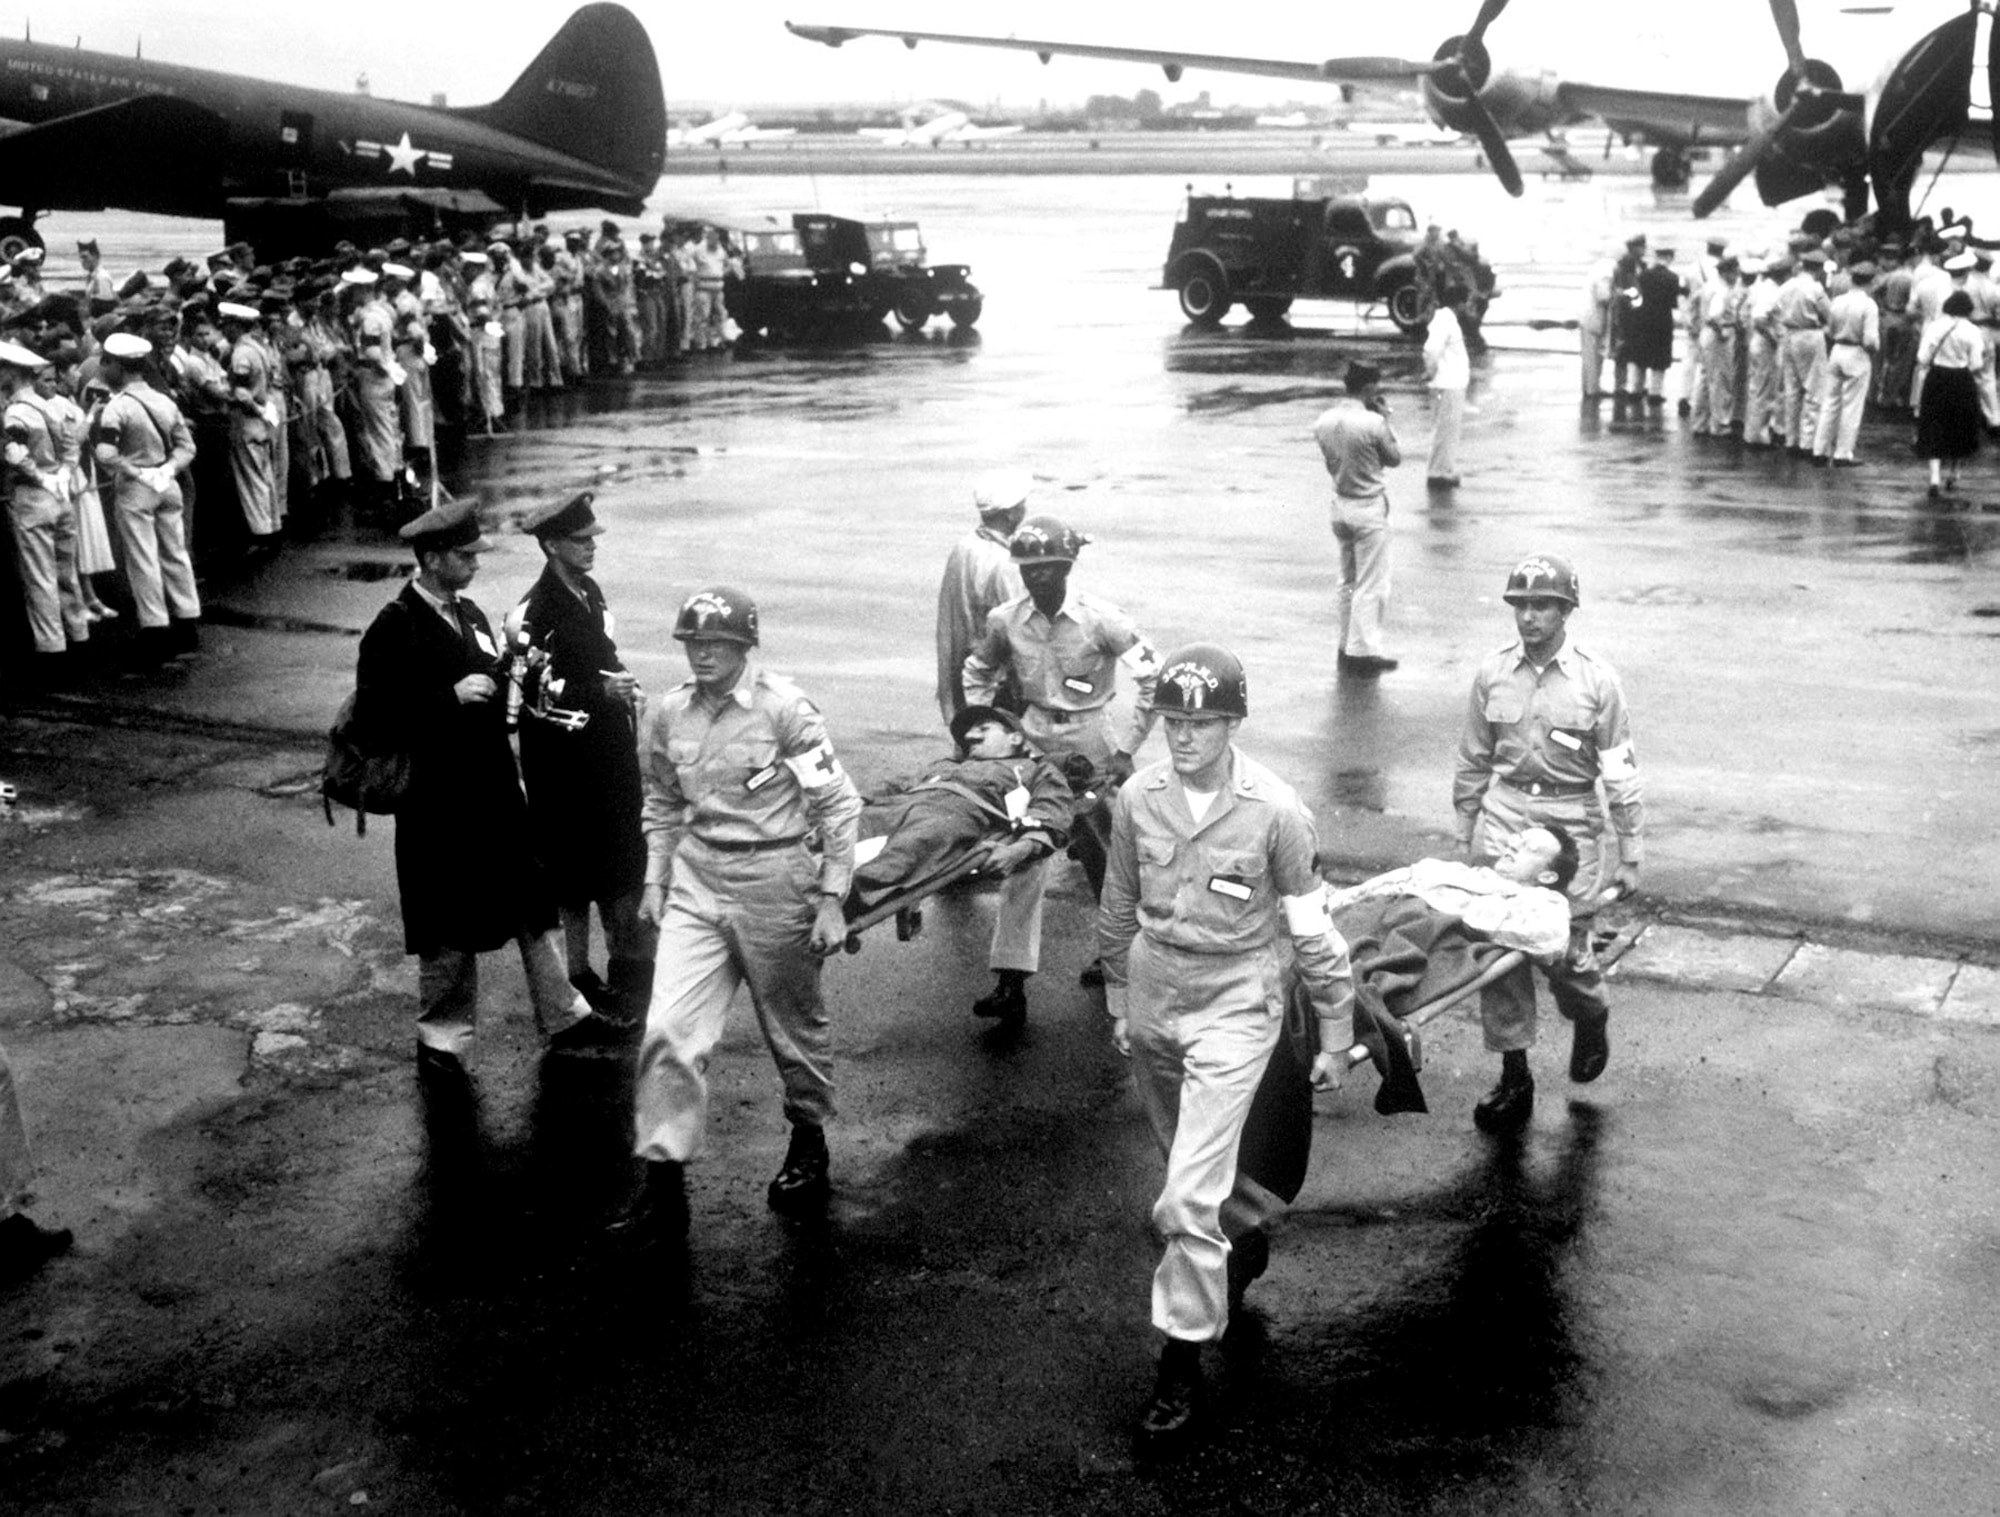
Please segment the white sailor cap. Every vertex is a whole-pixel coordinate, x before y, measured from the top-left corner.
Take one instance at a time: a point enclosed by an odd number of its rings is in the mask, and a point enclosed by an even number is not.
[[[28,370],[42,368],[48,361],[22,345],[9,341],[0,340],[0,364]]]
[[[1945,259],[1942,266],[1946,271],[1955,273],[1969,271],[1975,267],[1976,260],[1970,249],[1959,252]]]
[[[109,357],[122,360],[142,359],[152,353],[153,347],[149,341],[132,333],[120,331],[110,334],[104,339],[103,350]]]
[[[362,267],[356,267],[343,270],[339,279],[344,285],[367,287],[377,284],[377,277],[374,272]]]
[[[1026,504],[1032,488],[1032,481],[1027,472],[1021,470],[1001,469],[984,476],[976,483],[974,493],[975,505],[982,515],[1003,513]]]
[[[475,250],[464,250],[459,255],[460,261],[468,266],[485,267],[491,263],[486,253]]]
[[[394,262],[384,262],[379,271],[381,276],[409,282],[415,278],[415,271],[405,265]]]
[[[217,304],[216,309],[217,315],[223,318],[255,323],[259,319],[259,311],[255,308],[235,301],[222,301]]]

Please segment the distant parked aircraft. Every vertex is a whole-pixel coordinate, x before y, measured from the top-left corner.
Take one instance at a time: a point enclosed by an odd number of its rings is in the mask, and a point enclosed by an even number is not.
[[[670,129],[667,135],[668,148],[747,146],[760,142],[787,139],[797,134],[795,128],[766,128],[758,126],[740,111],[730,111],[698,126]]]
[[[857,135],[898,147],[941,147],[949,143],[971,145],[1020,133],[1024,128],[1018,124],[985,127],[973,123],[968,113],[958,110],[943,110],[919,121],[916,113],[907,114],[901,128],[859,128]]]

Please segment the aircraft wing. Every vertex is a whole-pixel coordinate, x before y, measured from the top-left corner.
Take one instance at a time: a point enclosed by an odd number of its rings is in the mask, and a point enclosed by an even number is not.
[[[226,161],[227,124],[219,114],[179,97],[151,94],[92,108],[0,136],[0,181],[10,202],[45,209],[95,210],[132,202],[136,195],[149,204],[183,193],[212,203],[219,181],[219,166]]]
[[[896,37],[912,48],[920,41],[1030,52],[1045,60],[1057,55],[1137,62],[1160,67],[1170,79],[1178,79],[1183,70],[1191,68],[1299,80],[1346,83],[1407,82],[1431,72],[1431,64],[1392,58],[1358,57],[1316,62],[1040,40],[786,22],[787,29],[801,38],[834,47],[863,36]]]
[[[1667,146],[1690,146],[1700,144],[1740,145],[1752,136],[1751,101],[1746,98],[1718,97],[1563,82],[1557,88],[1562,103],[1582,114],[1596,117],[1618,133]]]

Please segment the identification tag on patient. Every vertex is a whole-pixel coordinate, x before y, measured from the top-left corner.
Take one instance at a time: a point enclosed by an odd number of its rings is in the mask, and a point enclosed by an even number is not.
[[[752,774],[745,782],[747,790],[754,793],[762,788],[777,776],[780,765],[772,764]]]
[[[1089,695],[1094,693],[1094,685],[1091,681],[1075,677],[1068,677],[1063,680],[1063,684],[1066,689],[1078,694]]]
[[[1253,888],[1239,879],[1221,875],[1217,875],[1210,878],[1207,888],[1212,892],[1239,901],[1249,901],[1253,895]]]
[[[1018,824],[1026,817],[1032,793],[1026,788],[1018,784],[1005,793],[1002,799],[1005,812],[1010,821]]]
[[[472,629],[475,643],[483,653],[489,657],[497,658],[497,650],[491,637],[486,631],[476,627]]]

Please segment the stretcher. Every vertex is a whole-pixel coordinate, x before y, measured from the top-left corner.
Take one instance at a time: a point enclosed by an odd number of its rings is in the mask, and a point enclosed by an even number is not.
[[[895,893],[848,920],[844,948],[850,955],[860,951],[863,933],[885,921],[893,921],[897,942],[909,942],[920,934],[923,924],[923,904],[932,896],[978,873],[996,845],[1006,840],[1008,834],[998,827],[989,835],[910,881]],[[1110,823],[1108,799],[1092,784],[1078,792],[1072,815],[1069,857],[1078,857],[1079,835],[1088,831],[1098,849],[1108,848]]]
[[[1505,977],[1527,960],[1528,955],[1520,949],[1503,950],[1483,960],[1477,972],[1462,982],[1439,991],[1398,1018],[1406,1029],[1406,1039],[1413,1065],[1420,1071],[1423,1063],[1419,1029],[1461,1001]],[[1348,1047],[1345,1058],[1350,1069],[1368,1061],[1373,1057],[1365,1044],[1358,1042]]]

